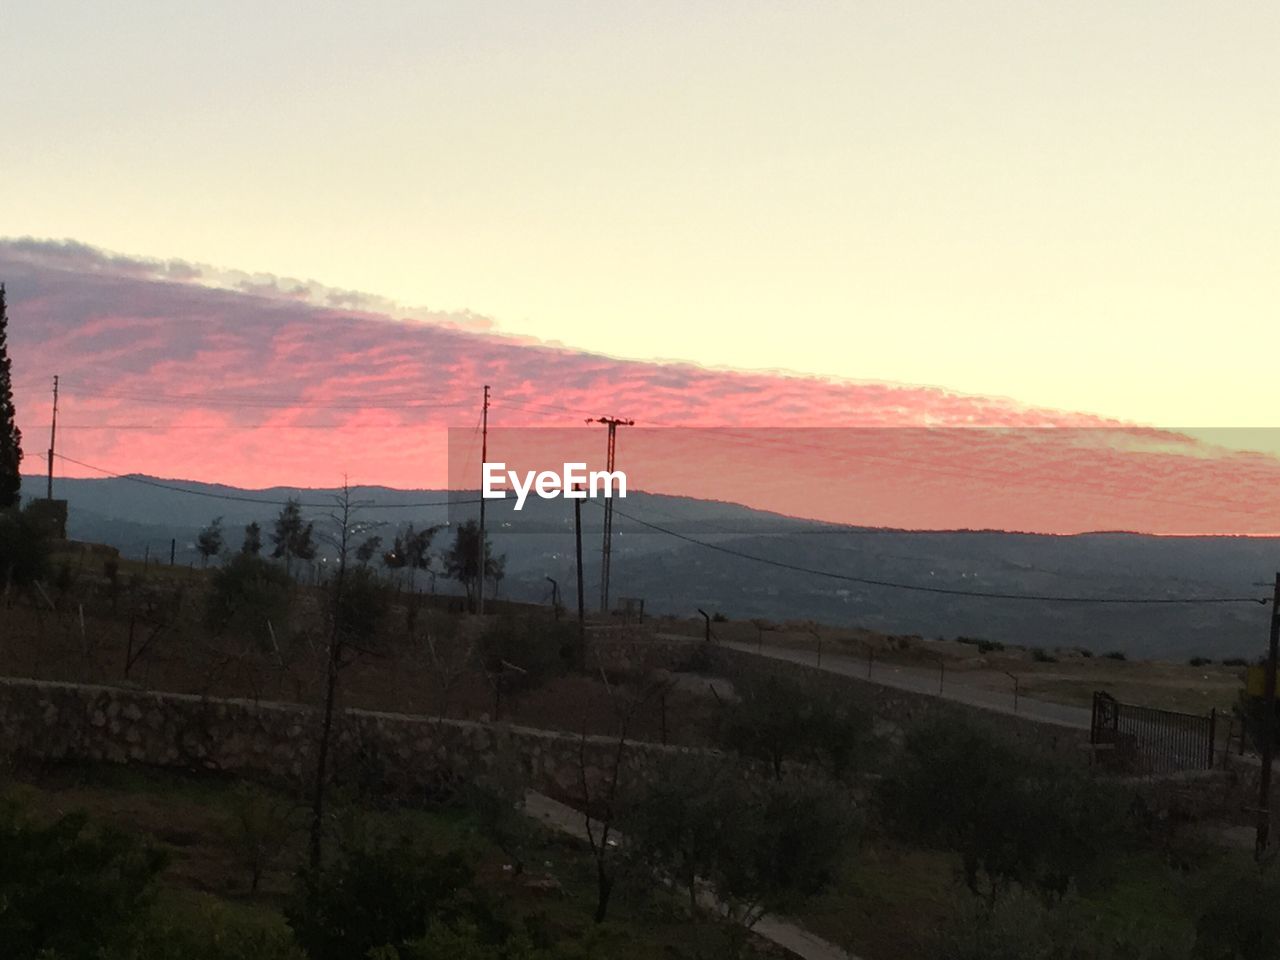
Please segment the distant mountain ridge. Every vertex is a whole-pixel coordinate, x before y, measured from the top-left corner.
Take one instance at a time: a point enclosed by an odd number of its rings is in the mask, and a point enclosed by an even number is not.
[[[999,600],[899,590],[799,572],[786,566],[821,570],[846,576],[964,591],[1055,596],[1174,598],[1263,597],[1280,561],[1280,538],[1176,537],[1110,532],[1063,536],[992,531],[908,531],[832,525],[755,510],[738,504],[634,492],[615,506],[612,595],[645,597],[646,609],[689,616],[699,607],[735,618],[804,619],[924,636],[973,636],[1033,646],[1074,646],[1162,658],[1253,656],[1265,645],[1268,609],[1260,604],[1128,605]],[[190,481],[149,478],[55,479],[55,494],[70,503],[69,535],[79,539],[110,543],[129,556],[168,559],[170,540],[177,540],[177,562],[195,562],[194,535],[212,518],[222,516],[228,550],[238,548],[243,525],[256,521],[267,531],[279,507],[272,502],[295,497],[311,505],[303,512],[321,525],[337,490],[275,487],[256,491]],[[530,499],[519,514],[510,509],[513,501],[489,501],[487,512],[494,548],[508,557],[501,595],[545,603],[554,577],[571,606],[574,577],[573,509],[568,502]],[[475,516],[474,492],[352,487],[353,500],[370,503],[364,515],[381,523],[385,540],[402,524],[439,525]],[[586,598],[593,609],[599,592],[600,510],[590,503],[583,508]],[[729,555],[662,531],[670,531],[785,566]],[[25,493],[43,493],[44,478],[24,478]],[[437,552],[448,543],[443,531],[434,545]],[[453,589],[440,578],[437,589]]]

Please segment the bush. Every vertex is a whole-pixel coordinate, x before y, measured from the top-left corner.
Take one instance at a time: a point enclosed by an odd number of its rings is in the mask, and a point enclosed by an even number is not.
[[[1280,955],[1280,928],[1275,919],[1275,904],[1280,901],[1280,875],[1274,870],[1261,870],[1251,864],[1237,871],[1228,870],[1213,879],[1200,896],[1202,907],[1196,926],[1196,947],[1193,955],[1199,960],[1272,960]]]
[[[773,675],[740,680],[737,685],[738,699],[727,706],[721,718],[719,739],[724,746],[743,755],[768,762],[776,778],[781,778],[784,763],[792,760],[816,765],[835,778],[844,778],[868,754],[873,744],[873,721],[870,713],[848,699],[824,689],[816,691]]]
[[[181,902],[163,903],[152,910],[152,916],[142,929],[135,944],[125,950],[107,950],[101,956],[101,960],[307,960],[286,924],[277,916],[237,909],[225,903],[203,899],[195,903]]]
[[[1189,931],[1180,931],[1155,922],[1140,930],[1112,930],[1095,910],[1073,897],[1052,908],[1026,891],[1016,889],[990,902],[972,902],[960,908],[940,933],[933,954],[935,960],[1113,960],[1188,960]]]
[[[623,826],[638,853],[652,868],[684,887],[692,912],[697,912],[698,879],[710,882],[738,925],[749,927],[764,912],[790,910],[832,885],[858,827],[847,791],[816,780],[760,780],[744,776],[731,762],[684,754],[666,758],[634,792],[623,813]]]
[[[1212,659],[1199,656],[1194,656],[1188,662],[1191,667],[1201,667],[1209,665],[1213,663]]]
[[[6,960],[24,960],[55,957],[70,960],[97,958],[103,949],[129,949],[138,935],[152,901],[154,880],[166,862],[163,853],[115,830],[92,828],[84,813],[68,813],[45,825],[30,819],[15,801],[0,801],[0,940]]]
[[[1126,807],[1116,789],[1079,770],[1062,766],[965,721],[933,719],[908,732],[899,760],[881,785],[880,799],[888,826],[907,839],[958,853],[967,884],[976,893],[983,877],[989,894],[1017,883],[1060,897],[1073,882],[1102,867],[1108,854],[1121,846]]]
[[[335,595],[333,614],[336,620],[337,631],[342,642],[362,646],[374,640],[389,609],[386,589],[378,580],[376,574],[369,567],[350,567],[345,571],[341,592]]]
[[[531,616],[502,616],[488,626],[480,640],[485,669],[494,674],[505,673],[508,690],[532,688],[565,671],[572,658],[577,638],[577,627],[574,623],[553,621]]]
[[[1112,651],[1104,654],[1104,657],[1112,660],[1123,661],[1127,660],[1127,655],[1121,651]]]
[[[275,863],[287,847],[295,828],[294,818],[295,808],[293,803],[284,798],[247,784],[239,784],[234,792],[230,811],[223,830],[235,851],[237,859],[249,874],[251,892],[257,891],[263,873]]]
[[[1054,663],[1058,662],[1057,658],[1042,648],[1033,648],[1032,653],[1032,658],[1034,662],[1041,663]]]
[[[48,551],[47,540],[39,525],[28,511],[9,509],[0,511],[0,593],[7,584],[22,586],[41,580],[46,575],[48,564]]]
[[[1223,659],[1221,662],[1223,666],[1234,667],[1247,667],[1249,664],[1246,658],[1235,658]]]
[[[533,822],[524,811],[526,790],[528,785],[521,756],[513,750],[504,752],[496,758],[490,770],[473,780],[462,792],[462,803],[474,818],[481,832],[509,858],[515,875],[523,874],[526,851],[534,836]]]
[[[464,919],[492,923],[492,915],[476,907],[471,895],[473,874],[468,862],[457,852],[441,855],[424,848],[405,837],[388,844],[343,845],[334,863],[322,867],[318,874],[301,873],[292,903],[285,908],[288,922],[311,960],[349,960],[366,957],[371,950],[389,946],[398,950],[411,941],[422,938],[433,921],[455,922]]]
[[[227,631],[253,639],[265,645],[270,642],[273,631],[280,632],[287,629],[292,581],[283,569],[256,555],[239,553],[214,573],[206,604],[206,623],[218,633]]]

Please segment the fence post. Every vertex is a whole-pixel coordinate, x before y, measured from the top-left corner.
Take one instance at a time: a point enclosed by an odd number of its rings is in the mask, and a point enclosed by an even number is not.
[[[1208,769],[1213,769],[1215,761],[1216,747],[1216,707],[1211,709],[1209,724],[1209,742]]]

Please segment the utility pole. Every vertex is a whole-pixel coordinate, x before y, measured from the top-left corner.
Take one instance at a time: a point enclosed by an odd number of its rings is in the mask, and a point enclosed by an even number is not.
[[[560,614],[560,606],[559,589],[557,580],[548,576],[544,578],[552,584],[552,597],[553,615],[555,620],[559,622]]]
[[[574,510],[576,550],[577,604],[578,628],[578,669],[585,669],[585,651],[586,647],[585,634],[585,608],[581,517],[581,498],[574,498]]]
[[[609,612],[609,602],[613,501],[611,488],[604,499],[601,578],[601,598],[600,603],[601,613],[607,616]],[[619,425],[628,426],[635,425],[633,420],[611,417],[587,418],[587,423],[601,423],[608,427],[606,470],[610,475],[614,472],[616,445],[616,429]]]
[[[1268,655],[1264,686],[1262,749],[1259,789],[1259,803],[1255,850],[1256,855],[1260,857],[1266,852],[1270,839],[1270,793],[1276,731],[1275,720],[1277,659],[1280,652],[1280,572],[1276,573],[1271,613]]]
[[[484,590],[487,562],[487,554],[485,512],[485,500],[483,493],[484,466],[487,461],[487,418],[489,406],[490,386],[486,384],[483,388],[482,427],[482,444],[480,498],[479,511],[479,571],[477,591],[477,614],[484,615]]]
[[[59,380],[58,374],[53,376],[53,399],[50,440],[47,463],[47,489],[46,500],[53,500],[53,478],[58,402]]]

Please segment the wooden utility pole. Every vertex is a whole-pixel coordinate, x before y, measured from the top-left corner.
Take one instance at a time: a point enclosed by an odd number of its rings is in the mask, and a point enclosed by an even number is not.
[[[486,574],[487,560],[486,526],[485,521],[485,503],[483,483],[485,464],[487,460],[487,417],[489,406],[490,388],[488,384],[483,386],[482,425],[482,444],[480,498],[479,511],[479,569],[477,591],[477,613],[482,615],[484,611],[484,587]]]
[[[47,460],[47,485],[46,500],[53,500],[53,479],[56,433],[56,427],[58,407],[59,375],[53,375],[53,398],[50,441]]]
[[[602,545],[601,584],[601,596],[600,605],[601,613],[607,616],[609,612],[609,604],[613,505],[612,488],[606,494],[603,505],[604,511]],[[614,471],[616,447],[616,428],[620,425],[629,426],[634,424],[634,420],[626,420],[614,417],[587,418],[587,423],[597,422],[606,425],[608,429],[606,470],[610,475]]]
[[[1264,686],[1260,781],[1255,852],[1260,857],[1265,853],[1270,841],[1270,823],[1271,819],[1270,796],[1276,729],[1276,676],[1278,656],[1280,652],[1280,572],[1276,573],[1271,611],[1268,654]]]

